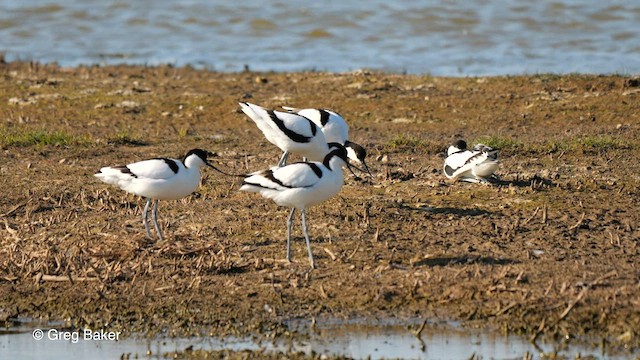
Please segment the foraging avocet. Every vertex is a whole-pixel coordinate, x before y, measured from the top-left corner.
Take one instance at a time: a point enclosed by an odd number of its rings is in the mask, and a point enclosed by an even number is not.
[[[448,148],[447,155],[444,166],[444,173],[447,178],[470,182],[481,183],[487,183],[493,180],[497,180],[495,173],[499,166],[498,155],[498,150],[482,144],[476,144],[472,150],[468,150],[465,140],[458,140]]]
[[[314,122],[323,132],[325,139],[328,143],[335,142],[343,144],[347,151],[348,158],[363,166],[367,173],[371,174],[365,161],[366,155],[365,149],[360,145],[350,141],[348,137],[349,133],[349,129],[347,123],[341,115],[331,110],[323,109],[306,108],[304,109],[283,106],[281,107],[291,113],[295,113],[305,117]]]
[[[276,111],[264,108],[254,104],[248,103],[239,103],[243,112],[252,119],[263,133],[267,140],[281,149],[284,153],[279,161],[278,166],[284,166],[290,153],[298,154],[309,160],[316,161],[321,161],[329,151],[329,147],[322,132],[315,123],[303,116],[293,113]]]
[[[346,149],[340,143],[330,143],[331,150],[325,157],[322,162],[299,162],[280,167],[274,167],[246,175],[240,190],[243,191],[260,193],[263,197],[273,200],[277,205],[290,207],[291,211],[287,221],[287,260],[290,261],[290,250],[292,223],[294,214],[296,209],[301,210],[303,231],[306,242],[311,267],[315,269],[315,266],[307,229],[305,209],[329,199],[339,192],[343,184],[343,177],[342,166],[349,167]]]
[[[225,174],[206,160],[210,153],[200,149],[191,149],[182,160],[166,158],[156,158],[133,163],[123,166],[103,167],[94,175],[104,182],[117,186],[127,192],[147,198],[142,217],[147,237],[151,239],[150,228],[146,218],[151,202],[153,202],[152,219],[159,239],[164,240],[157,220],[158,200],[177,200],[187,196],[196,190],[200,181],[200,168],[205,165]]]

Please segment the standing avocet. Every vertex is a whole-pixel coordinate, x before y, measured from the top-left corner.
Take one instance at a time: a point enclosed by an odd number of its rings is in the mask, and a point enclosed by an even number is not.
[[[259,192],[263,197],[273,200],[277,205],[290,207],[291,211],[287,221],[287,248],[286,259],[290,261],[290,250],[292,223],[294,214],[296,209],[301,210],[303,231],[306,242],[311,267],[315,268],[314,261],[307,229],[305,208],[318,204],[329,199],[339,192],[343,184],[343,176],[342,167],[348,165],[346,149],[339,143],[330,143],[331,151],[327,154],[322,162],[299,162],[280,167],[274,167],[247,175],[242,184],[240,191]]]
[[[445,160],[444,169],[445,176],[450,179],[458,179],[462,181],[481,183],[487,183],[491,180],[496,180],[497,176],[493,173],[499,168],[498,154],[498,150],[482,144],[476,144],[472,150],[468,150],[465,140],[458,140],[448,148],[447,157]]]
[[[305,109],[282,106],[282,108],[288,111],[305,117],[314,122],[323,132],[325,139],[328,143],[335,142],[343,144],[347,151],[348,158],[363,166],[367,173],[371,174],[365,161],[366,155],[365,149],[360,145],[349,140],[349,129],[347,123],[341,115],[333,111],[325,109],[303,108]]]
[[[164,240],[157,220],[158,200],[177,200],[187,196],[196,190],[200,181],[200,168],[206,165],[224,174],[206,160],[209,153],[200,149],[191,149],[182,160],[166,158],[156,158],[133,163],[123,166],[103,167],[94,175],[104,182],[117,186],[127,192],[147,198],[142,217],[147,237],[151,238],[150,229],[147,219],[147,215],[151,202],[153,202],[152,219],[159,239]]]

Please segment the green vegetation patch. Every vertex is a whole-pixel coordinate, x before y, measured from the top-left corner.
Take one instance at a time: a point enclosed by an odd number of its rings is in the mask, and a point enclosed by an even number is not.
[[[439,144],[425,140],[421,137],[413,135],[403,134],[399,134],[385,142],[385,146],[395,150],[409,151],[422,150],[429,152],[437,152],[442,150],[442,146]]]
[[[107,138],[107,143],[113,145],[121,145],[140,146],[144,146],[148,144],[138,137],[130,134],[127,130],[123,131],[120,131],[114,135]]]
[[[481,143],[496,149],[515,151],[524,148],[524,144],[522,142],[508,138],[499,136],[483,136],[473,141],[469,146],[476,144]]]
[[[5,147],[18,147],[41,146],[88,146],[95,143],[90,137],[70,134],[63,131],[29,130],[10,130],[6,129],[0,129],[0,146]]]
[[[499,136],[487,136],[481,137],[472,142],[472,144],[482,143],[491,147],[511,152],[517,152],[525,154],[547,154],[559,152],[576,152],[580,153],[593,152],[597,153],[605,151],[620,150],[629,150],[637,147],[636,143],[627,139],[610,135],[579,135],[581,136],[544,140],[546,141],[528,142],[523,142]]]

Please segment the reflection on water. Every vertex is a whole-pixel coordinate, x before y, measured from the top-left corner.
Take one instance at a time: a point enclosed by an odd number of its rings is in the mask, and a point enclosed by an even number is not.
[[[450,0],[446,1],[372,0],[365,3],[350,1],[242,1],[100,0],[26,0],[20,1],[0,0],[0,51],[9,61],[18,59],[74,65],[85,63],[187,64],[223,71],[240,71],[246,63],[254,70],[295,71],[312,69],[342,72],[362,68],[439,75],[491,75],[547,72],[640,73],[640,2],[617,0],[608,1],[556,0],[552,1]]]
[[[569,358],[586,357],[614,359],[628,359],[634,354],[604,354],[596,347],[586,347],[573,344],[539,344],[538,348],[519,336],[501,336],[493,333],[464,329],[442,322],[438,323],[430,322],[422,329],[420,339],[414,334],[424,321],[419,319],[407,320],[392,319],[376,320],[357,319],[348,321],[338,320],[327,320],[311,326],[310,321],[294,320],[289,322],[290,329],[308,335],[299,341],[286,341],[282,340],[262,341],[257,337],[238,338],[234,337],[218,338],[214,337],[194,338],[146,339],[126,338],[119,341],[98,341],[84,340],[80,330],[79,339],[72,337],[66,340],[57,339],[47,335],[49,327],[43,327],[45,333],[43,340],[34,340],[34,324],[25,324],[0,332],[0,353],[3,359],[61,359],[118,358],[129,353],[130,358],[153,359],[164,359],[168,353],[182,352],[186,349],[201,350],[241,350],[315,353],[353,358],[469,359],[474,355],[479,358],[500,359],[510,359],[523,358],[524,354],[537,355],[543,353],[560,355]],[[64,331],[74,332],[67,329],[56,333],[59,338]]]

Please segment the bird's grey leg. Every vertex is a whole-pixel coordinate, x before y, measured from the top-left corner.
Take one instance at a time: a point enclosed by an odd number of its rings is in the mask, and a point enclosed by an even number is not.
[[[154,202],[154,205],[152,215],[152,220],[153,220],[156,231],[161,242],[162,241],[164,240],[157,220],[158,216],[157,217],[158,209],[158,202],[157,198]]]
[[[150,228],[147,219],[147,215],[151,201],[150,197],[149,199],[148,197],[144,208],[142,217],[143,223],[145,227],[146,233],[147,238],[151,239]]]
[[[289,263],[291,261],[290,256],[290,255],[291,233],[292,229],[294,213],[296,208],[294,207],[295,208],[291,208],[291,211],[287,221],[287,245],[286,258]]]
[[[282,167],[285,166],[288,159],[289,153],[285,151],[282,156],[278,164],[278,167]]]
[[[302,220],[303,230],[306,242],[311,268],[315,269],[315,265],[312,252],[309,238],[307,229],[306,218],[305,209],[302,209]]]

